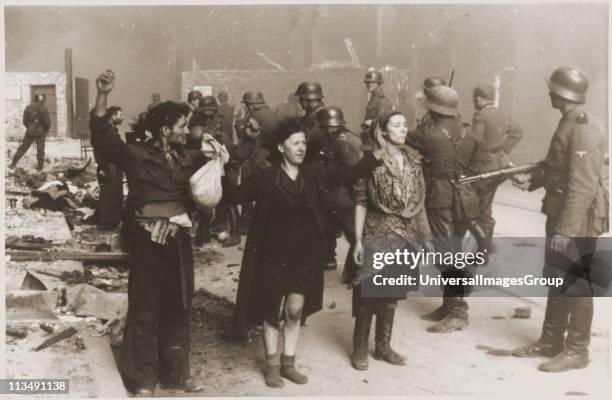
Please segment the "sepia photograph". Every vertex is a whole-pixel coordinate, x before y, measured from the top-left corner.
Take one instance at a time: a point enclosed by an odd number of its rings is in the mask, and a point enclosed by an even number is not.
[[[425,398],[496,397],[556,399],[574,395],[607,399],[612,385],[612,242],[609,231],[609,84],[610,2],[381,3],[344,1],[303,4],[271,1],[213,2],[3,2],[3,90],[4,262],[5,334],[0,394],[9,398],[262,397],[396,396]]]

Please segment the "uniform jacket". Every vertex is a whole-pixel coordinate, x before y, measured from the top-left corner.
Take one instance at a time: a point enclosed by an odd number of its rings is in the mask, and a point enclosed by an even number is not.
[[[482,157],[479,161],[479,171],[486,172],[499,169],[506,166],[508,162],[506,155],[515,147],[522,137],[522,130],[502,111],[498,108],[492,105],[488,105],[474,113],[472,125],[472,129],[474,136],[482,141],[483,145]]]
[[[301,117],[300,121],[304,127],[306,138],[308,145],[308,149],[305,162],[308,163],[315,161],[321,161],[323,157],[321,153],[324,145],[325,134],[321,128],[318,119],[318,112],[323,109],[325,106],[322,102],[321,105],[313,110],[309,113]]]
[[[218,112],[222,118],[221,127],[223,133],[228,140],[233,142],[233,128],[234,110],[234,106],[226,102],[224,104],[222,101],[219,105]]]
[[[603,161],[608,147],[606,137],[600,124],[591,114],[578,107],[562,117],[551,141],[543,168],[532,182],[531,191],[543,185],[547,191],[543,201],[542,211],[549,219],[553,218],[557,221],[553,233],[565,236],[598,236],[608,230],[608,184],[607,167]]]
[[[276,165],[258,171],[239,186],[231,185],[226,177],[223,182],[223,196],[229,203],[242,203],[255,201],[255,207],[252,221],[249,228],[242,261],[238,288],[233,326],[233,333],[238,338],[246,338],[253,323],[251,316],[253,315],[251,297],[253,290],[253,284],[258,269],[261,268],[259,256],[261,252],[266,229],[266,224],[269,219],[271,203],[271,194],[278,182],[280,167]],[[301,166],[301,172],[305,180],[305,197],[323,242],[326,242],[326,236],[322,192],[328,187],[348,184],[359,178],[364,177],[379,163],[369,152],[358,164],[351,168],[345,168],[339,169],[327,167],[319,163]],[[321,286],[307,298],[304,307],[304,315],[309,315],[321,309],[322,305],[323,287]]]
[[[260,140],[263,146],[266,147],[272,145],[274,132],[278,129],[279,119],[275,113],[270,109],[268,105],[264,105],[250,112],[248,116],[254,118],[259,124],[261,132],[260,133]],[[236,132],[239,140],[242,140],[246,135],[246,120],[236,121]]]
[[[38,103],[31,103],[25,108],[23,115],[23,124],[26,128],[26,135],[33,136],[38,136],[45,135],[48,131],[51,125],[50,116],[47,108],[45,105]]]
[[[326,141],[323,150],[323,154],[325,164],[333,168],[349,167],[355,165],[361,157],[361,141],[355,133],[345,129],[337,133]],[[341,186],[329,189],[325,196],[325,206],[328,211],[334,211],[352,207],[354,206],[350,193],[352,193],[358,184],[356,183],[349,187],[347,186]]]
[[[409,132],[407,139],[407,144],[419,151],[424,156],[423,165],[427,189],[426,204],[427,208],[452,208],[460,205],[467,218],[472,218],[478,215],[478,202],[475,191],[471,185],[457,185],[452,181],[462,175],[471,175],[477,172],[477,165],[481,147],[480,143],[474,138],[469,125],[463,124],[459,116],[446,118],[427,124],[413,132]]]
[[[393,107],[389,98],[385,96],[382,86],[379,86],[375,91],[370,94],[370,97],[365,110],[364,121],[369,120],[373,120],[368,131],[373,138],[372,134],[374,131],[379,117],[387,114],[393,111]]]

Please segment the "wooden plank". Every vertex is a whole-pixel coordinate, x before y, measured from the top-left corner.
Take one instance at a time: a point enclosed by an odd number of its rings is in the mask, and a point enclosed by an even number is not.
[[[11,257],[11,261],[46,261],[65,260],[88,261],[107,261],[111,262],[130,261],[130,254],[123,252],[93,252],[71,251],[59,251],[55,252],[41,251],[32,251],[6,250],[5,254]]]

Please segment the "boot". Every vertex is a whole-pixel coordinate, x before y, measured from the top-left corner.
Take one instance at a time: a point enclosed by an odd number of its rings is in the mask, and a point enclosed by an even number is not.
[[[371,324],[373,315],[370,308],[362,305],[359,310],[355,320],[355,324],[353,338],[353,352],[351,360],[351,363],[354,368],[358,370],[368,370],[368,346]]]
[[[438,322],[445,318],[448,315],[449,311],[447,302],[446,297],[443,297],[443,301],[441,306],[430,312],[421,316],[422,320]]]
[[[547,357],[554,357],[563,351],[564,345],[564,335],[568,325],[568,317],[569,311],[567,298],[549,294],[541,335],[537,342],[513,350],[512,354],[517,357],[530,358],[542,356]]]
[[[449,333],[458,330],[462,330],[468,326],[467,303],[462,298],[456,297],[448,297],[447,302],[448,314],[438,323],[427,328],[427,331],[431,333]]]
[[[394,365],[405,365],[406,361],[405,357],[391,349],[390,345],[394,316],[395,312],[395,308],[387,307],[379,313],[376,318],[375,343],[375,347],[374,358],[378,360],[383,360]]]
[[[38,171],[42,171],[43,169],[44,163],[44,159],[42,160],[38,160],[36,170]]]
[[[222,247],[230,247],[239,245],[241,241],[240,233],[238,228],[239,222],[239,215],[237,207],[238,206],[232,205],[229,208],[229,217],[230,231],[230,235],[227,239],[222,242]]]
[[[564,351],[559,354],[549,361],[540,365],[538,369],[548,372],[562,372],[574,369],[578,369],[587,367],[589,363],[589,354],[588,347],[590,343],[591,329],[593,314],[593,301],[592,297],[576,297],[572,298],[568,298],[570,315],[567,337]]]
[[[281,359],[281,366],[280,375],[285,378],[297,384],[306,384],[308,381],[308,377],[302,374],[295,369],[295,355],[289,356],[282,354]]]
[[[281,376],[281,369],[279,353],[277,353],[266,355],[266,366],[264,371],[265,377],[265,382],[267,386],[274,388],[284,388],[284,382]]]

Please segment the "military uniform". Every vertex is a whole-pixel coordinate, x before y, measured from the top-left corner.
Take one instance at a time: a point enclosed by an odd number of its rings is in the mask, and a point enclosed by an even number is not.
[[[609,265],[601,263],[597,251],[597,237],[608,231],[608,210],[609,204],[607,168],[605,161],[607,146],[607,139],[601,126],[592,115],[584,110],[582,105],[586,100],[588,81],[584,73],[575,68],[561,67],[554,71],[548,82],[553,107],[564,113],[553,136],[542,168],[531,174],[530,191],[544,186],[546,194],[543,200],[542,212],[547,216],[545,260],[543,276],[564,278],[562,288],[550,287],[541,336],[537,342],[514,350],[513,355],[521,357],[548,356],[554,358],[540,365],[538,369],[549,372],[559,372],[586,367],[589,362],[589,347],[593,314],[593,283],[606,287],[610,283],[598,281],[600,271],[609,274]]]
[[[468,230],[475,232],[475,220],[479,214],[477,192],[469,185],[458,185],[455,181],[460,175],[471,175],[476,167],[481,145],[474,137],[469,126],[462,123],[459,116],[454,117],[445,117],[426,125],[424,129],[419,129],[408,134],[407,143],[419,151],[424,157],[424,171],[427,191],[426,204],[429,223],[437,250],[443,252],[457,252],[462,250],[462,239]],[[467,319],[468,303],[462,298],[468,295],[466,287],[460,286],[445,286],[444,293],[443,314],[431,320],[440,320],[447,315],[453,315],[459,318]],[[451,266],[445,267],[439,266],[442,270],[442,275],[448,277],[461,277],[467,272]]]
[[[379,86],[375,91],[371,93],[365,111],[364,122],[370,120],[371,122],[370,127],[364,127],[362,134],[362,139],[364,148],[371,148],[375,142],[374,138],[374,134],[379,117],[386,115],[394,110],[389,98],[385,96],[382,86]]]
[[[315,162],[323,160],[323,156],[322,149],[324,145],[325,135],[318,121],[318,113],[326,107],[321,102],[320,105],[312,110],[307,114],[301,117],[300,121],[304,127],[308,148],[305,159],[305,163]]]
[[[326,221],[328,230],[327,235],[329,240],[328,247],[328,260],[335,260],[336,252],[336,233],[341,230],[349,243],[349,248],[345,262],[342,281],[349,282],[343,277],[347,277],[354,265],[352,256],[355,242],[354,209],[354,205],[351,194],[356,184],[349,187],[337,187],[323,193],[324,203],[327,213]],[[344,129],[335,134],[327,140],[323,149],[323,155],[324,163],[328,166],[338,168],[356,165],[361,157],[361,143],[356,134],[348,130]]]
[[[522,131],[505,113],[490,103],[474,113],[472,128],[475,137],[480,139],[483,144],[483,150],[478,161],[478,169],[480,173],[497,170],[507,166],[508,162],[507,155],[516,145],[522,136]],[[482,182],[478,186],[479,206],[480,210],[478,221],[479,226],[483,229],[489,239],[493,236],[495,221],[492,215],[492,205],[494,196],[498,186],[503,181],[495,180]]]
[[[23,114],[23,124],[26,128],[25,136],[21,144],[18,148],[11,164],[11,168],[15,168],[20,159],[34,142],[36,143],[37,153],[37,169],[42,170],[45,156],[45,142],[47,133],[51,126],[51,122],[48,110],[42,102],[34,102],[27,106]]]
[[[221,129],[223,133],[224,137],[224,141],[230,142],[234,143],[233,132],[234,110],[234,106],[226,102],[220,102],[218,113],[221,117]]]

